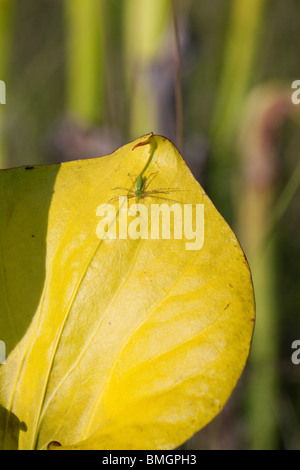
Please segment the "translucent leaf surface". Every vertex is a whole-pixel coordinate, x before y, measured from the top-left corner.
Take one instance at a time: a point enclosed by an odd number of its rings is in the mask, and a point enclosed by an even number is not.
[[[175,147],[166,138],[150,135],[124,146],[109,156],[48,166],[0,171],[0,339],[6,343],[7,362],[0,365],[0,442],[2,448],[45,449],[51,440],[59,442],[63,448],[110,449],[171,449],[178,446],[211,420],[221,409],[230,395],[244,367],[248,355],[254,323],[254,299],[249,268],[235,236],[190,172]],[[188,239],[132,238],[99,239],[99,206],[109,202],[116,210],[117,228],[120,219],[118,194],[126,195],[128,191],[114,187],[134,188],[128,173],[135,179],[146,167],[145,176],[155,173],[147,190],[160,189],[165,191],[155,196],[174,199],[183,208],[185,204],[193,204],[195,226],[196,204],[204,204],[204,242],[200,249],[187,249]],[[141,200],[149,212],[151,205],[173,202],[147,196]],[[141,213],[140,222],[145,221],[145,214]],[[137,216],[127,220],[137,222]],[[172,218],[170,232],[175,226]],[[128,205],[136,203],[132,197]]]

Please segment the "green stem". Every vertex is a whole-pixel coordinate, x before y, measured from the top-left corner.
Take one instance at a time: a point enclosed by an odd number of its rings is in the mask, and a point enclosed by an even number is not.
[[[216,95],[216,101],[211,128],[212,155],[211,188],[215,203],[222,211],[227,221],[231,216],[230,185],[229,181],[234,163],[233,152],[233,145],[241,116],[241,110],[252,79],[255,57],[260,36],[260,32],[263,24],[264,12],[267,0],[232,0],[231,9],[223,60],[223,68],[220,74],[221,80]]]
[[[124,29],[125,61],[127,65],[127,86],[128,100],[130,104],[130,116],[129,133],[131,138],[146,134],[152,131],[159,134],[159,115],[158,104],[151,79],[150,68],[157,56],[170,15],[171,0],[127,0],[125,4],[124,19]]]
[[[175,50],[174,62],[175,64],[175,97],[176,119],[176,143],[179,150],[182,150],[183,146],[183,110],[182,87],[181,71],[180,48],[180,41],[178,27],[178,23],[177,19],[178,15],[177,4],[176,0],[173,0],[173,16],[174,28]]]
[[[256,186],[250,183],[244,185],[241,201],[241,212],[239,224],[239,234],[251,268],[256,304],[256,321],[248,371],[249,371],[248,405],[250,449],[275,449],[277,442],[277,433],[278,425],[277,421],[278,377],[276,367],[276,359],[278,355],[278,332],[276,286],[276,242],[274,238],[260,254],[258,259],[257,252],[266,236],[268,214],[272,211],[275,192],[275,188],[268,186],[261,192],[257,190]]]
[[[1,72],[0,80],[4,81],[6,90],[4,91],[7,96],[7,89],[9,89],[9,85],[7,88],[8,69],[8,65],[10,52],[10,48],[12,28],[13,10],[14,4],[14,0],[0,0],[0,9],[1,13],[0,18],[0,45],[1,49],[0,60],[0,74]],[[6,96],[6,104],[0,104],[0,168],[5,168],[6,164],[5,145],[3,135],[3,124],[5,112],[9,103]]]
[[[103,20],[101,7],[103,5],[97,0],[65,0],[65,16],[67,35],[67,63],[66,76],[67,104],[66,102],[67,112],[82,119],[92,122],[103,118],[103,99],[102,95],[104,70],[103,69],[103,39],[101,33],[103,30],[102,26]]]
[[[271,215],[269,219],[266,237],[264,244],[266,245],[272,236],[280,220],[283,216],[300,187],[300,160],[297,165],[277,202],[276,202]]]

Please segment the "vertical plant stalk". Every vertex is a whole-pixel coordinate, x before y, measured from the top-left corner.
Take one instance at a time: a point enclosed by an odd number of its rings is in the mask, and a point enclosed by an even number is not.
[[[111,132],[111,136],[118,135],[127,135],[126,128],[128,124],[128,118],[126,110],[126,105],[124,93],[120,93],[119,90],[124,91],[126,63],[124,65],[123,50],[123,36],[122,32],[123,24],[123,17],[124,3],[128,0],[119,0],[115,2],[100,0],[103,20],[102,23],[102,37],[105,45],[104,62],[105,77],[104,82],[105,97],[104,101],[105,117],[105,128]]]
[[[159,132],[159,127],[158,104],[155,90],[151,81],[151,67],[158,56],[162,41],[163,35],[166,29],[170,15],[171,0],[127,0],[125,4],[124,15],[124,29],[125,61],[128,71],[126,79],[127,96],[130,112],[129,136],[132,138],[151,132]]]
[[[67,64],[66,69],[66,107],[68,113],[82,119],[93,123],[103,117],[103,95],[102,97],[104,71],[102,27],[103,18],[101,8],[101,1],[97,0],[65,0],[65,11],[67,54],[66,60]]]
[[[230,13],[223,59],[223,65],[220,75],[220,81],[216,95],[215,110],[212,117],[211,130],[213,169],[211,176],[211,191],[221,208],[224,198],[230,200],[230,194],[226,193],[234,161],[232,157],[233,144],[241,116],[241,109],[252,79],[252,74],[257,48],[259,44],[260,32],[262,27],[267,0],[232,0]],[[223,181],[227,181],[224,187]]]
[[[175,55],[174,53],[175,76],[175,96],[176,104],[175,102],[176,112],[176,144],[179,150],[182,150],[183,146],[183,111],[182,88],[181,66],[180,51],[180,40],[178,26],[178,16],[177,1],[173,0],[173,9],[174,29]]]
[[[255,185],[250,183],[246,185],[241,206],[240,226],[248,233],[241,236],[242,243],[245,248],[252,272],[256,304],[256,322],[249,364],[248,398],[247,403],[249,434],[249,448],[257,450],[271,450],[277,448],[278,428],[278,374],[276,368],[276,364],[278,356],[278,316],[276,296],[276,242],[274,238],[262,253],[260,259],[257,259],[256,252],[265,238],[266,222],[273,206],[275,191],[274,187],[266,188],[262,191],[257,192]]]
[[[271,215],[269,223],[269,227],[265,243],[267,244],[269,240],[272,236],[280,220],[283,216],[300,187],[300,159],[283,191],[276,203]]]
[[[7,88],[7,81],[9,70],[9,58],[11,47],[10,47],[12,31],[13,10],[14,4],[14,0],[0,0],[0,12],[1,10],[0,19],[0,80],[5,81],[6,91],[6,95],[9,88],[9,85]],[[0,168],[4,168],[7,164],[5,152],[4,135],[4,119],[6,108],[9,104],[9,99],[7,104],[0,104]]]
[[[238,232],[249,261],[252,273],[256,302],[256,322],[252,347],[250,357],[250,369],[248,399],[248,405],[250,440],[250,448],[255,449],[276,449],[278,437],[278,390],[279,380],[277,368],[278,364],[278,341],[277,280],[276,276],[277,254],[276,239],[274,235],[270,237],[270,223],[274,222],[272,215],[277,197],[277,186],[275,182],[277,178],[276,149],[274,142],[282,121],[291,110],[290,94],[266,85],[256,90],[251,95],[245,109],[245,118],[242,126],[238,152],[241,157],[242,185],[239,200]],[[288,193],[283,198],[290,197],[290,189],[288,184]],[[280,212],[282,215],[282,203],[280,203]],[[279,222],[277,213],[275,221]]]

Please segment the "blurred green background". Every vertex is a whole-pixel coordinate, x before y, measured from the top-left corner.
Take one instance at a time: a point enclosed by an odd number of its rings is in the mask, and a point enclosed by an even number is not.
[[[177,145],[187,163],[218,209],[238,235],[251,267],[257,304],[257,321],[249,362],[231,398],[218,417],[181,447],[187,449],[300,449],[300,366],[291,362],[292,342],[300,338],[300,197],[299,190],[300,106],[292,103],[292,82],[300,78],[300,1],[294,0],[126,0],[0,0],[0,79],[6,83],[6,104],[0,104],[0,168],[7,168],[24,165],[45,164],[109,154],[123,144],[151,131],[166,136]]]

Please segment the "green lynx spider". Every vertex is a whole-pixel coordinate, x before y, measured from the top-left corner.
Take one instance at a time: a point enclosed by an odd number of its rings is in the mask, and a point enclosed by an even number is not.
[[[134,198],[137,200],[147,197],[152,197],[156,199],[160,199],[172,202],[178,202],[178,201],[165,197],[159,195],[162,194],[167,194],[175,191],[177,192],[182,190],[175,188],[168,188],[154,189],[148,192],[147,189],[157,174],[159,172],[152,173],[147,177],[143,176],[151,161],[153,157],[155,151],[157,147],[155,140],[150,142],[150,139],[154,136],[151,134],[149,138],[145,141],[139,143],[134,146],[132,150],[139,146],[149,144],[147,143],[153,144],[153,146],[151,154],[146,165],[135,181],[129,173],[128,174],[135,189],[134,190],[126,188],[121,186],[113,188],[113,190],[127,190],[127,199]],[[108,201],[108,203],[119,198],[119,196],[115,196]]]

